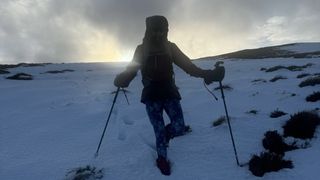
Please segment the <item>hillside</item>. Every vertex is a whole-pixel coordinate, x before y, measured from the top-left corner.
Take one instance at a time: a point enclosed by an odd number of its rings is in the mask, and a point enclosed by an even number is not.
[[[234,52],[220,55],[201,58],[198,60],[209,59],[252,59],[273,58],[311,58],[320,57],[320,43],[316,42],[314,43],[296,43],[273,46],[259,48],[253,49],[247,49]]]

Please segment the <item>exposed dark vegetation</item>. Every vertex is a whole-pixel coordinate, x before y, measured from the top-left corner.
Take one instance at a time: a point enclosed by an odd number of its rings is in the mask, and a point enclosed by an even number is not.
[[[252,59],[271,58],[280,58],[278,57],[287,58],[311,58],[316,57],[320,55],[320,51],[311,52],[303,53],[295,52],[286,50],[282,50],[281,47],[290,46],[297,44],[296,43],[292,44],[288,44],[276,46],[266,47],[254,49],[248,49],[230,53],[220,55],[211,57],[201,58],[202,59],[212,58],[211,59],[215,58],[242,59]]]
[[[277,118],[281,116],[288,114],[284,112],[277,109],[278,110],[276,110],[272,112],[271,111],[270,117],[273,118]]]
[[[312,75],[308,73],[303,73],[298,75],[297,74],[297,78],[302,78]]]
[[[233,88],[229,85],[222,85],[222,89],[227,90],[232,90]],[[219,86],[215,88],[213,89],[215,90],[220,90],[220,86]]]
[[[310,77],[302,81],[299,85],[299,87],[312,86],[316,86],[314,85],[320,84],[320,76],[315,76],[317,77]]]
[[[320,117],[316,113],[304,111],[295,114],[289,119],[283,127],[284,133],[282,137],[277,131],[268,131],[264,134],[264,138],[262,141],[263,147],[269,152],[261,152],[260,156],[254,155],[249,162],[249,169],[253,175],[257,176],[262,177],[265,173],[273,171],[277,171],[283,168],[293,168],[292,160],[285,160],[283,159],[285,152],[301,148],[306,148],[311,146],[307,140],[302,144],[297,145],[297,139],[289,144],[285,142],[283,137],[287,137],[289,136],[295,138],[306,139],[310,139],[314,137],[315,130],[320,123]]]
[[[282,69],[286,69],[290,71],[302,71],[303,69],[313,65],[312,63],[308,63],[308,64],[300,66],[293,65],[289,66],[284,66],[280,65],[269,68],[265,68],[262,70],[261,68],[262,72],[264,70],[266,72],[272,72]]]
[[[248,114],[254,114],[254,115],[258,114],[258,110],[252,110],[245,112]]]
[[[226,117],[224,116],[219,117],[217,120],[216,119],[213,123],[214,128],[215,127],[220,125],[226,122]]]
[[[74,72],[74,70],[70,69],[67,69],[63,70],[57,70],[47,71],[43,73],[55,74],[69,72]]]
[[[264,79],[256,79],[251,81],[252,83],[256,83],[260,82],[265,83],[268,81]]]
[[[18,73],[12,76],[7,77],[6,79],[15,80],[32,80],[33,78],[33,76],[29,74],[23,73]]]
[[[268,131],[263,135],[265,136],[262,142],[264,148],[268,150],[269,150],[269,152],[275,153],[283,156],[286,151],[290,151],[298,148],[295,144],[295,142],[289,145],[285,143],[283,137],[276,131]]]
[[[44,66],[49,64],[53,64],[51,63],[20,63],[18,64],[0,64],[0,69],[6,69],[20,67],[31,67],[40,66]]]
[[[9,74],[10,72],[4,69],[0,69],[0,74]]]
[[[76,168],[70,171],[66,174],[66,176],[65,180],[91,180],[102,179],[104,175],[103,173],[103,169],[97,170],[97,168],[96,167],[92,167],[88,165],[89,166]]]
[[[310,139],[314,137],[315,131],[317,127],[320,123],[320,117],[315,113],[306,111],[302,111],[295,114],[289,119],[283,127],[284,131],[283,136],[286,137],[290,136],[295,138],[306,139]]]
[[[272,82],[275,82],[281,79],[287,79],[289,78],[282,76],[278,75],[273,78],[268,81]]]
[[[315,102],[320,100],[320,91],[316,91],[318,92],[314,92],[306,97],[306,101],[311,102]]]
[[[265,173],[273,171],[277,171],[284,168],[293,168],[293,165],[291,160],[284,160],[282,156],[274,153],[264,152],[259,155],[261,156],[254,155],[249,162],[249,169],[255,176],[262,177]]]

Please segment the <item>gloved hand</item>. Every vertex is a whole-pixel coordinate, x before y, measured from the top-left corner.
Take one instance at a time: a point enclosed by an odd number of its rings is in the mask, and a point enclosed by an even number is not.
[[[123,73],[118,74],[114,80],[114,85],[117,87],[125,88],[129,86],[130,80],[128,80],[127,74],[123,72]]]
[[[213,70],[206,70],[204,76],[204,80],[207,85],[211,84],[214,81],[222,81],[224,79],[225,73],[225,68],[223,66],[219,66],[217,67]]]

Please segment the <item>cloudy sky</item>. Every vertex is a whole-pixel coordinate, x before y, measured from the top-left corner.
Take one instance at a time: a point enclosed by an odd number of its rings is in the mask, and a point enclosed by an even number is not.
[[[169,40],[176,43],[190,58],[196,58],[220,54],[242,49],[296,42],[313,42],[320,41],[320,0],[315,0],[0,0],[0,63],[37,62],[77,62],[131,60],[133,52],[136,46],[141,43],[145,29],[145,17],[157,14],[166,16],[169,22]]]

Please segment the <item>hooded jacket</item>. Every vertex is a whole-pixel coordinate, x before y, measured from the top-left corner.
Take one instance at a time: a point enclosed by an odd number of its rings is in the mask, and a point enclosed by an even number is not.
[[[137,45],[132,62],[129,64],[124,72],[120,74],[125,82],[125,84],[129,84],[130,82],[136,75],[139,70],[141,71],[143,87],[144,86],[141,97],[141,102],[152,101],[176,98],[177,99],[182,99],[175,84],[173,66],[175,64],[191,76],[198,77],[204,77],[205,71],[195,66],[191,61],[177,46],[177,45],[167,40],[168,23],[164,16],[151,16],[146,19],[146,30],[142,45]],[[159,37],[155,37],[157,33],[161,33]]]

